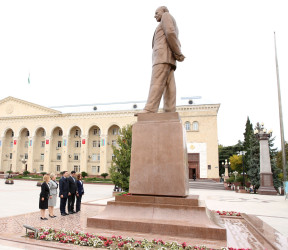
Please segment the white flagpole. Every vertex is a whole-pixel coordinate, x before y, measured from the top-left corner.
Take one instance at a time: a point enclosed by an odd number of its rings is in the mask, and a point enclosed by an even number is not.
[[[277,56],[276,39],[276,35],[274,31],[274,35],[275,53],[276,69],[277,79],[278,95],[279,113],[280,124],[281,142],[282,153],[283,169],[283,180],[286,181],[286,159],[285,148],[284,129],[283,124],[282,105],[281,97],[280,82],[279,75],[278,60]]]

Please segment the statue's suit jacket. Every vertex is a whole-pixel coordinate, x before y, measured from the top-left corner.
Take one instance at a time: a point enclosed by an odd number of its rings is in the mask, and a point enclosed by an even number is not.
[[[172,65],[175,71],[176,67],[176,60],[173,54],[181,55],[181,45],[178,39],[178,30],[175,19],[168,12],[164,12],[162,16],[160,24],[157,27],[155,31],[152,43],[153,52],[152,59],[153,66],[159,64],[167,63]]]

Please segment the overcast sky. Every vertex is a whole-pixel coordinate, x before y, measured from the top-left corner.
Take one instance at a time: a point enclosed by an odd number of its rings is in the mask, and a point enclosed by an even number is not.
[[[219,144],[232,145],[242,140],[247,116],[251,119],[252,123],[263,122],[268,130],[273,129],[276,140],[276,145],[280,148],[280,132],[273,32],[276,32],[285,133],[288,139],[288,27],[287,1],[258,1],[254,0],[200,1],[138,1],[132,0],[82,1],[0,0],[0,99],[11,96],[49,107],[60,105],[143,100],[147,100],[152,66],[152,39],[155,28],[158,24],[154,18],[155,9],[159,6],[166,5],[176,20],[180,32],[179,37],[186,60],[178,65],[175,75],[177,87],[177,98],[192,96],[202,96],[202,102],[221,103],[218,118],[218,132]],[[31,83],[27,84],[29,72]]]

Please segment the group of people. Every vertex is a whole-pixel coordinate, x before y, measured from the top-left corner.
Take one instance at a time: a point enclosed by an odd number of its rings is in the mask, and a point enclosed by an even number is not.
[[[54,211],[54,207],[56,206],[57,196],[57,191],[59,186],[60,207],[60,211],[62,216],[66,216],[67,215],[76,213],[81,210],[81,200],[84,193],[84,189],[83,185],[82,176],[79,172],[77,175],[75,171],[71,171],[70,175],[68,171],[63,171],[62,176],[59,181],[59,185],[56,181],[56,175],[52,173],[44,175],[43,180],[41,187],[39,206],[41,216],[41,220],[49,220],[45,216],[45,210],[48,209],[50,218],[55,218]],[[75,204],[75,198],[76,200],[76,212],[74,208]],[[66,204],[68,208],[66,213]]]

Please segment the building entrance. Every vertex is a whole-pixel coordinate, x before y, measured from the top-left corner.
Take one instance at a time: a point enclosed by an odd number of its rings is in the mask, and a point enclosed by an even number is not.
[[[189,179],[193,179],[194,174],[196,175],[196,179],[199,179],[200,177],[200,154],[198,153],[189,153],[188,156],[189,175]]]

